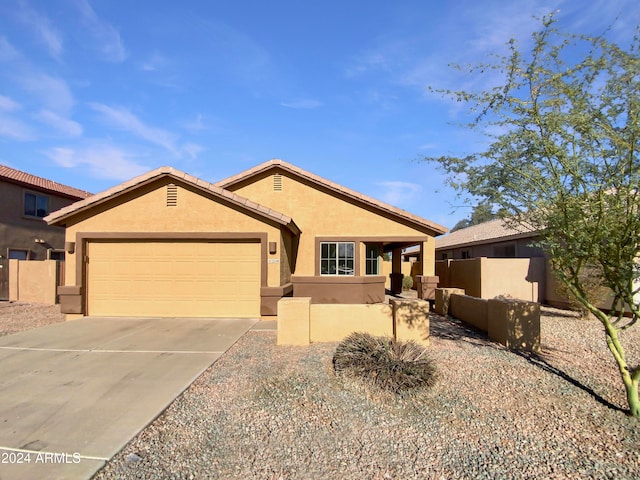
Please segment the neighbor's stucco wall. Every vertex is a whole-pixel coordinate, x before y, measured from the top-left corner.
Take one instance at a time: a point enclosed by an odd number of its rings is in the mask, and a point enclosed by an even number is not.
[[[281,261],[283,247],[285,240],[279,226],[268,225],[261,217],[251,215],[232,205],[220,203],[218,198],[207,196],[199,190],[172,179],[164,178],[118,197],[104,204],[77,215],[67,224],[66,239],[71,242],[76,242],[76,234],[85,232],[125,232],[129,233],[166,232],[171,233],[188,232],[224,233],[245,232],[267,232],[268,242],[275,242],[278,247],[276,254],[268,254],[268,269],[267,278],[268,286],[279,286],[291,279],[287,260]],[[66,285],[76,285],[76,254],[68,254],[66,258]],[[177,184],[178,188],[178,197],[177,206],[167,206],[167,187],[169,183]]]
[[[315,276],[316,259],[315,250],[315,237],[363,238],[389,240],[393,237],[426,237],[425,232],[385,216],[382,212],[378,213],[362,207],[346,197],[338,198],[332,193],[314,184],[308,183],[293,176],[284,170],[276,169],[230,187],[231,191],[292,217],[302,231],[295,273],[299,276]],[[426,262],[425,275],[433,275],[433,266],[435,255],[435,240],[429,235],[424,242]],[[273,191],[273,173],[280,173],[282,177],[282,191]],[[360,249],[360,276],[365,274],[364,249]]]
[[[55,226],[50,226],[41,218],[28,217],[24,215],[24,192],[30,192],[48,197],[50,213],[74,202],[74,200],[7,182],[0,181],[0,190],[2,206],[0,210],[0,256],[5,257],[9,248],[30,251],[29,259],[36,260],[42,260],[47,258],[47,249],[62,249],[64,245],[65,232],[63,227]],[[35,238],[44,240],[45,243],[35,243]]]

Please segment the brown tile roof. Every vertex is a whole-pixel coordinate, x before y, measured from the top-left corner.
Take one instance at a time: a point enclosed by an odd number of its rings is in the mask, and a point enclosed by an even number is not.
[[[40,177],[9,167],[4,165],[0,165],[0,179],[26,186],[31,188],[58,194],[69,198],[78,199],[83,199],[93,195],[89,192],[68,186]]]
[[[493,220],[461,229],[444,236],[436,238],[435,243],[436,250],[451,248],[465,247],[472,245],[487,243],[491,243],[497,240],[534,237],[536,233],[523,227],[516,227],[508,225],[502,218]]]
[[[289,163],[279,159],[272,159],[257,166],[216,183],[217,187],[228,188],[249,178],[274,168],[279,168],[318,185],[351,198],[365,205],[385,212],[431,230],[436,235],[441,235],[449,230],[445,227],[433,222],[355,191],[307,171]]]
[[[232,192],[223,189],[213,184],[187,174],[172,167],[164,166],[151,171],[96,194],[84,200],[75,203],[50,214],[43,219],[49,224],[64,224],[64,220],[75,214],[102,203],[123,193],[131,190],[164,176],[169,176],[182,181],[204,191],[257,214],[285,226],[295,234],[301,233],[295,222],[290,217],[253,202]]]

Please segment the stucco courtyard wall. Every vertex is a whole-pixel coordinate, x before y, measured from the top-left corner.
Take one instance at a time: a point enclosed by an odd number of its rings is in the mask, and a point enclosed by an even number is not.
[[[56,291],[59,280],[59,262],[55,260],[21,260],[11,259],[9,262],[9,301],[32,302],[52,305],[56,303]]]
[[[439,288],[463,288],[468,295],[479,298],[489,299],[500,295],[528,301],[541,302],[545,300],[546,272],[546,262],[543,257],[525,258],[492,258],[480,257],[471,259],[436,261],[436,275],[440,277]]]
[[[427,346],[429,342],[429,303],[418,300],[391,300],[390,304],[385,303],[367,304],[313,304],[310,297],[296,297],[292,298],[282,298],[278,303],[278,328],[277,341],[278,345],[307,345],[313,342],[329,342],[341,340],[353,332],[366,332],[373,335],[394,337],[398,340],[412,340]]]

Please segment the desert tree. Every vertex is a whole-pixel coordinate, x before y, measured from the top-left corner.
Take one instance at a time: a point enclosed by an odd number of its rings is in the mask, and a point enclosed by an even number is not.
[[[553,271],[566,290],[602,324],[607,344],[615,360],[625,388],[630,414],[640,418],[639,384],[640,364],[629,364],[622,340],[625,333],[637,323],[640,312],[640,156],[640,43],[638,30],[628,46],[622,47],[601,36],[571,35],[560,30],[551,15],[543,19],[540,30],[532,35],[531,50],[524,51],[514,39],[508,43],[508,51],[486,63],[470,67],[466,73],[500,78],[498,86],[478,92],[443,90],[432,90],[469,105],[472,119],[467,126],[481,131],[489,137],[486,149],[463,157],[448,156],[428,158],[447,172],[448,183],[460,192],[497,206],[507,217],[506,221],[540,233],[539,245],[546,251]],[[602,304],[601,291],[603,286],[608,293],[606,305]]]

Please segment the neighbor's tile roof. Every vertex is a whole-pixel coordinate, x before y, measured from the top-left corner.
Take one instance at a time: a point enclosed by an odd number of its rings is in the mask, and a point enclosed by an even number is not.
[[[296,234],[301,232],[291,217],[254,202],[246,198],[219,187],[214,184],[190,175],[172,167],[164,166],[146,173],[71,205],[52,213],[43,219],[50,224],[60,223],[72,215],[90,208],[137,187],[148,183],[162,176],[170,176],[213,194],[218,197],[256,213],[261,216],[272,220],[287,227]]]
[[[307,171],[280,159],[272,159],[257,166],[218,182],[215,184],[223,188],[228,188],[249,178],[274,168],[279,168],[333,191],[339,193],[356,200],[364,204],[392,214],[403,219],[431,230],[438,236],[447,232],[447,228],[434,222],[428,220],[355,191]]]
[[[435,243],[436,250],[463,247],[478,244],[491,243],[497,240],[504,240],[518,238],[525,238],[535,236],[535,232],[521,227],[517,228],[509,225],[502,219],[493,220],[455,231],[445,236],[436,238]]]
[[[93,195],[89,192],[65,185],[9,167],[4,165],[0,165],[0,178],[11,182],[16,183],[39,190],[43,190],[76,199],[83,199]]]

